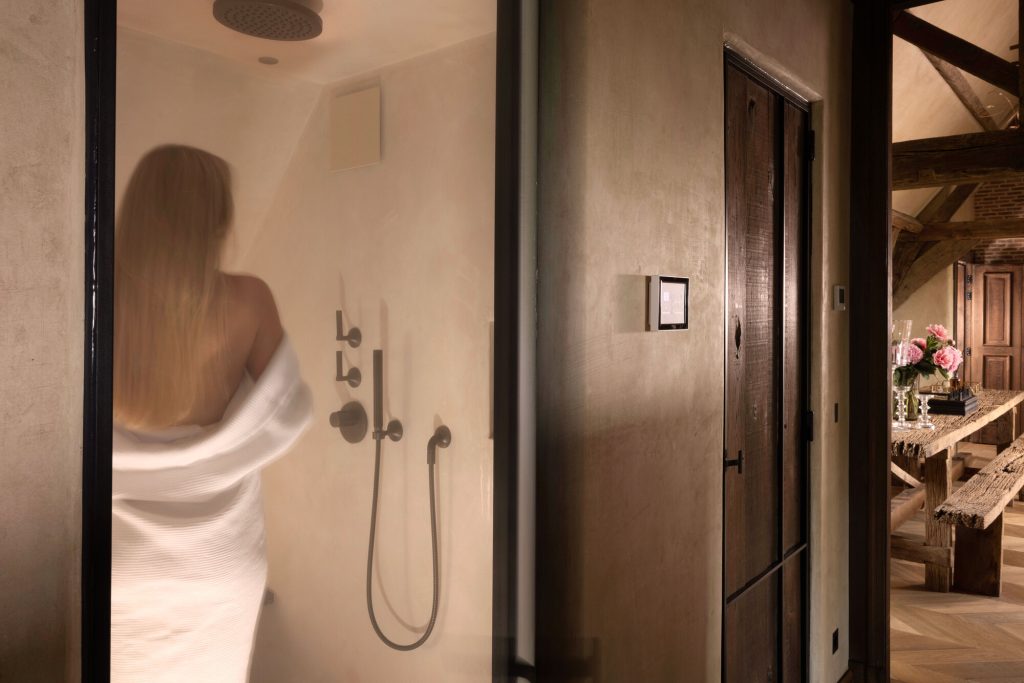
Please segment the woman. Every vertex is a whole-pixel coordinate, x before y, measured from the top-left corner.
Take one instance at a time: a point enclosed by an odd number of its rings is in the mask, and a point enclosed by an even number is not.
[[[301,379],[295,355],[284,334],[270,289],[258,278],[222,273],[219,263],[233,213],[229,168],[222,159],[198,149],[172,144],[151,150],[139,163],[128,184],[118,216],[115,243],[115,315],[111,670],[114,683],[245,681],[266,578],[259,470],[284,452],[310,423],[310,392]]]

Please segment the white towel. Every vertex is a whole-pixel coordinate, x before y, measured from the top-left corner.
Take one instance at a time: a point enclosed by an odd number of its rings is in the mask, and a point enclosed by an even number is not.
[[[150,435],[115,429],[113,442],[111,683],[240,683],[247,680],[252,646],[266,579],[263,517],[259,471],[284,453],[310,424],[312,413],[311,393],[301,378],[296,354],[285,337],[257,383],[244,379],[219,423],[206,427],[177,427]]]

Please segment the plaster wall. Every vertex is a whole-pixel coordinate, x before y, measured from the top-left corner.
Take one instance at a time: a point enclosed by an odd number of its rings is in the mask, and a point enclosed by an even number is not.
[[[813,173],[811,313],[815,440],[812,445],[810,681],[837,681],[847,668],[848,314],[831,311],[831,287],[848,279],[848,156],[849,8],[846,3],[787,1],[568,0],[543,5],[541,23],[538,407],[538,619],[540,660],[553,668],[567,656],[607,680],[718,681],[721,672],[723,367],[724,361],[724,179],[723,44],[729,40],[811,100],[818,147]],[[644,332],[644,276],[659,273],[690,276],[690,330],[676,333]],[[831,633],[840,630],[839,652],[831,653]],[[838,423],[832,420],[834,403],[840,406]]]
[[[493,283],[495,37],[493,33],[325,89],[299,141],[261,233],[242,265],[269,282],[315,398],[314,424],[289,455],[264,472],[264,486],[269,558],[269,584],[276,598],[263,612],[253,672],[254,682],[305,681],[484,681],[490,679],[493,482],[490,431],[490,360]],[[401,442],[384,441],[374,586],[376,611],[384,631],[397,642],[414,642],[425,627],[431,606],[431,562],[426,445],[437,424],[446,423],[453,432],[452,446],[437,453],[441,595],[437,626],[429,641],[413,654],[394,652],[379,641],[370,626],[365,601],[366,556],[374,469],[373,440],[349,445],[329,423],[329,415],[354,399],[372,412],[372,349],[384,350],[384,419],[400,418],[406,432]],[[333,95],[359,90],[373,83],[381,86],[383,159],[379,164],[333,173],[329,171],[328,104]],[[357,350],[335,341],[335,309],[343,310],[346,324],[361,328],[363,343]],[[335,381],[335,351],[344,350],[344,368],[359,367],[364,381],[357,389]]]
[[[71,0],[8,0],[0,5],[0,117],[0,311],[0,477],[0,680],[33,683],[78,680],[81,540],[80,536],[84,246],[84,174],[83,21],[81,3]]]
[[[919,288],[900,306],[893,310],[892,316],[893,320],[906,319],[912,320],[912,336],[917,337],[927,337],[926,326],[936,323],[942,324],[952,333],[954,318],[954,301],[953,268],[951,266],[942,270]]]
[[[911,294],[903,304],[892,311],[892,320],[907,319],[912,320],[912,334],[916,337],[927,337],[926,326],[935,323],[943,324],[952,334],[955,314],[953,267],[951,266],[938,273]],[[975,219],[975,206],[974,197],[970,197],[951,219],[955,221],[969,221]]]

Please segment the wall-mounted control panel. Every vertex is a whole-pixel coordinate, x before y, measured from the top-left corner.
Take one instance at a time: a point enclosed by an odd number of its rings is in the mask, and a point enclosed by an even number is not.
[[[688,309],[689,279],[685,277],[654,275],[647,278],[648,283],[647,304],[647,331],[681,330],[688,329]]]

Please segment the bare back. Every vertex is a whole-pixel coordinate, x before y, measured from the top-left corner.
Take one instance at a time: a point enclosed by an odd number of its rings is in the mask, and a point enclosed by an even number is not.
[[[203,364],[208,376],[219,389],[201,398],[192,411],[181,423],[207,425],[220,421],[228,404],[247,372],[255,381],[263,373],[283,338],[283,330],[270,288],[260,278],[244,275],[222,274],[226,297],[225,316],[226,338],[222,339],[211,327],[204,335],[208,341],[200,344],[204,358]],[[217,348],[222,342],[226,348]]]

